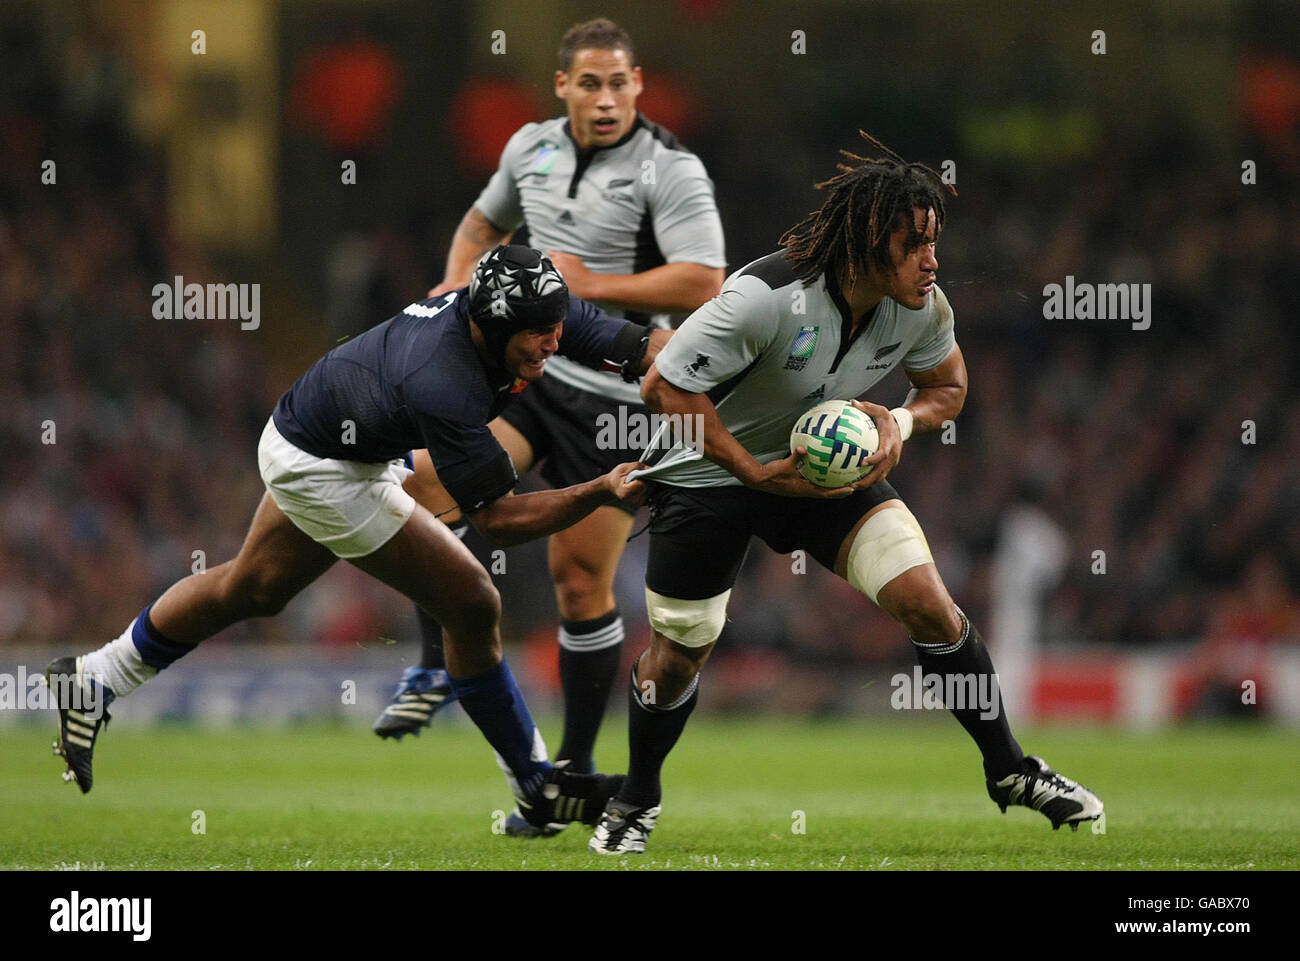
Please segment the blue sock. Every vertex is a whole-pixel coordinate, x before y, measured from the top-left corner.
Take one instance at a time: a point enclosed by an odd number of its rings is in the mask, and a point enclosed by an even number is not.
[[[537,792],[553,768],[546,758],[546,750],[507,663],[503,660],[495,669],[477,677],[460,679],[450,678],[452,688],[464,709],[494,749],[518,796],[527,797]]]
[[[193,650],[195,646],[180,644],[170,640],[163,636],[151,622],[149,615],[153,605],[149,605],[134,622],[132,633],[132,640],[143,662],[156,670],[162,670],[169,666],[176,660]]]

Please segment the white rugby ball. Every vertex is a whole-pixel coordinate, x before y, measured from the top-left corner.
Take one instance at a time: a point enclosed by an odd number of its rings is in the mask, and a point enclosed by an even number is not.
[[[862,478],[872,467],[862,463],[879,448],[879,433],[872,418],[847,400],[831,400],[819,404],[803,414],[796,422],[790,437],[791,452],[801,445],[807,449],[807,456],[800,462],[799,471],[806,479],[819,486],[832,489],[846,486]]]

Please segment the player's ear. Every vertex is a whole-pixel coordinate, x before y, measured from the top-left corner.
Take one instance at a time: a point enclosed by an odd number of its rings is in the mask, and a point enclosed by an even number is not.
[[[641,67],[637,66],[633,68],[632,75],[634,86],[634,95],[639,96],[643,89],[643,82]]]
[[[565,99],[567,90],[568,76],[566,72],[558,69],[555,73],[555,94],[558,99]]]

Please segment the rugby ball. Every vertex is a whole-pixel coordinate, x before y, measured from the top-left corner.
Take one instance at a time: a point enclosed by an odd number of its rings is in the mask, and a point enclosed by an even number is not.
[[[804,446],[808,452],[797,468],[805,478],[819,486],[832,489],[846,486],[862,478],[872,467],[862,463],[879,448],[879,434],[872,418],[847,400],[832,400],[818,404],[799,417],[790,435],[790,447],[792,454],[798,446]]]

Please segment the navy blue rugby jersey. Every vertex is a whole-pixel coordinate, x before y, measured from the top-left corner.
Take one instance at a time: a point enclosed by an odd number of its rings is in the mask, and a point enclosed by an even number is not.
[[[426,448],[444,486],[464,511],[474,511],[512,490],[517,480],[513,464],[485,425],[499,414],[511,397],[526,385],[503,369],[484,366],[474,346],[469,325],[466,287],[411,304],[396,316],[331,350],[298,379],[277,403],[272,417],[278,430],[290,443],[317,457],[373,463],[397,460],[413,449]],[[640,325],[614,318],[589,303],[571,295],[558,353],[595,369],[617,369],[622,360],[635,355],[645,331]]]

